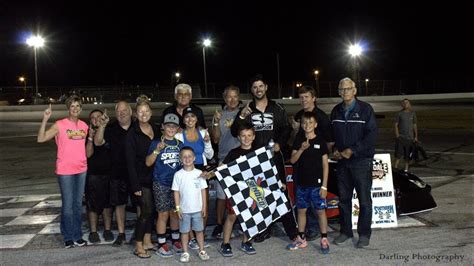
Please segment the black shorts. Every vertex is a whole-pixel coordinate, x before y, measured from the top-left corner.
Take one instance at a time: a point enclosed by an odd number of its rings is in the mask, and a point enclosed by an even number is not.
[[[120,179],[110,179],[110,205],[115,207],[116,206],[124,205],[128,203],[129,191],[128,187],[128,182],[124,180]]]
[[[102,213],[104,208],[110,208],[109,199],[109,181],[110,179],[108,175],[96,175],[88,174],[86,180],[86,189],[85,189],[87,205],[88,210],[94,212],[98,214]]]
[[[398,159],[402,158],[402,155],[405,160],[410,160],[410,153],[412,152],[414,145],[414,144],[413,140],[400,139],[400,138],[396,140],[395,151],[395,158]]]

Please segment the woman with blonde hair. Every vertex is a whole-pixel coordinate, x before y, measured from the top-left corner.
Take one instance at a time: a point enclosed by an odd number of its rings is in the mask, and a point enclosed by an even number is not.
[[[61,193],[62,204],[61,213],[61,222],[60,226],[66,248],[71,248],[75,246],[84,246],[88,243],[82,239],[82,199],[84,193],[87,169],[86,146],[86,140],[89,131],[88,126],[85,122],[78,118],[82,110],[82,104],[81,99],[74,94],[65,101],[68,111],[68,117],[58,120],[46,131],[46,124],[52,114],[52,109],[51,104],[44,112],[42,121],[37,138],[37,143],[43,143],[55,138],[57,149],[56,172]],[[93,142],[92,138],[88,138],[87,142]]]

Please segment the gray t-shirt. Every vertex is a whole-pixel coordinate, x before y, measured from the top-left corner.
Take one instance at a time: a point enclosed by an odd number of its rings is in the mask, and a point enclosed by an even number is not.
[[[401,138],[407,140],[412,140],[414,139],[414,135],[413,124],[417,124],[417,120],[416,113],[413,111],[407,112],[403,111],[399,111],[395,119],[395,122],[399,124],[398,125],[399,133]]]
[[[219,124],[221,135],[219,143],[219,149],[218,156],[219,162],[222,162],[228,153],[233,149],[241,145],[238,139],[232,136],[231,131],[231,127],[233,123],[235,118],[239,111],[239,108],[237,108],[233,111],[228,111],[226,105],[222,111],[222,115]]]

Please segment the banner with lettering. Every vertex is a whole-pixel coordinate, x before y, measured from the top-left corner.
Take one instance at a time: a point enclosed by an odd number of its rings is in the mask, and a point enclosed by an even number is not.
[[[393,184],[393,178],[391,168],[390,154],[375,154],[373,162],[372,179],[373,177],[372,191],[371,189],[373,210],[372,217],[372,228],[384,228],[397,227],[397,219],[395,199],[395,192]],[[359,215],[359,204],[356,191],[354,189],[352,203],[352,219],[353,229],[357,229],[357,223]]]

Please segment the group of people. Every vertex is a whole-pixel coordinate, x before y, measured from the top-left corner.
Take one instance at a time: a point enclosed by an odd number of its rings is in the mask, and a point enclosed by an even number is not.
[[[294,166],[296,218],[291,211],[279,219],[291,242],[286,248],[293,250],[306,248],[310,229],[321,232],[320,247],[322,253],[330,252],[325,211],[329,170],[328,158],[337,159],[340,219],[340,233],[333,242],[339,245],[352,238],[351,203],[354,187],[360,204],[357,248],[369,246],[371,234],[372,206],[371,194],[372,178],[372,164],[378,130],[372,106],[356,98],[357,86],[349,77],[339,81],[339,91],[342,101],[334,107],[329,117],[316,106],[316,91],[308,86],[300,87],[299,94],[302,108],[290,122],[284,107],[267,96],[268,86],[262,76],[257,75],[249,82],[253,100],[246,104],[241,104],[239,87],[229,85],[223,93],[225,104],[222,110],[216,110],[209,130],[206,126],[202,109],[191,103],[192,89],[188,84],[178,84],[175,89],[175,103],[163,111],[160,127],[151,122],[152,108],[146,99],[137,101],[135,114],[128,102],[120,101],[115,106],[116,121],[111,123],[106,111],[92,110],[89,126],[78,118],[82,108],[80,98],[73,96],[67,99],[68,117],[57,121],[46,131],[46,124],[52,113],[51,106],[45,110],[37,141],[42,142],[55,138],[58,147],[56,169],[62,197],[61,230],[66,248],[86,245],[81,232],[82,195],[85,189],[90,229],[89,242],[95,243],[101,241],[97,231],[98,216],[103,215],[104,227],[103,239],[118,247],[125,242],[125,206],[130,198],[137,207],[134,254],[140,258],[149,258],[151,249],[164,258],[180,253],[180,261],[187,262],[191,258],[187,249],[196,249],[201,260],[210,259],[204,248],[208,246],[204,236],[209,200],[208,188],[214,174],[206,171],[207,162],[214,157],[213,143],[218,147],[217,157],[219,164],[226,164],[258,148],[274,142],[274,160],[282,186],[282,191],[288,197],[284,164],[289,160]],[[216,181],[217,199],[216,204],[217,224],[212,235],[223,239],[219,249],[222,256],[233,256],[230,240],[236,217],[231,205],[220,185]],[[252,241],[261,242],[271,237],[272,225],[251,240],[243,237],[240,249],[247,254],[256,254]],[[115,237],[111,231],[113,208],[119,234]],[[151,238],[153,224],[155,220],[158,243],[154,245]],[[168,220],[171,231],[171,246],[166,237]],[[291,155],[285,157],[283,151],[290,146]],[[293,130],[294,142],[287,143]]]

